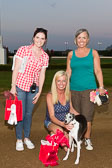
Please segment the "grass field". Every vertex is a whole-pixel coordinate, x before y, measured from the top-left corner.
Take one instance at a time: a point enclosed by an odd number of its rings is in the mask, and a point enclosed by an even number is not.
[[[11,78],[12,72],[10,71],[0,71],[0,92],[3,92],[5,90],[10,90]],[[46,77],[44,85],[43,92],[48,92],[50,89],[53,77],[55,73],[56,72],[61,69],[60,68],[59,66],[59,69],[47,70],[46,73]],[[106,69],[102,69],[104,78],[104,83],[105,87],[112,86],[112,69],[110,68],[104,68]],[[54,65],[53,64],[57,65],[55,64],[62,65],[66,65],[66,59],[52,59],[51,61],[50,59],[50,64]],[[112,59],[101,59],[101,64],[112,64]]]
[[[58,64],[59,65],[60,64],[65,65],[67,60],[67,58],[60,59],[58,58],[56,59],[51,59],[50,62],[52,64]],[[108,58],[101,58],[101,64],[112,64],[112,58],[106,59]]]
[[[106,59],[102,58],[101,60],[101,64],[112,64],[112,58]]]

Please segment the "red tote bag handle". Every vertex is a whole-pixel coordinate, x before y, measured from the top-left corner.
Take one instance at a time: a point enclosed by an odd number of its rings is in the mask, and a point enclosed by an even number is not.
[[[18,102],[18,97],[16,95],[14,100],[17,100]]]
[[[15,105],[16,105],[16,109],[17,121],[22,121],[23,119],[23,111],[22,104],[22,100],[18,100],[18,98],[19,97],[15,96],[14,100],[12,100]]]
[[[15,101],[18,101],[17,95],[16,97],[15,95],[14,100],[12,100],[12,105],[14,103],[15,105]],[[10,100],[11,100],[11,99],[10,98]]]

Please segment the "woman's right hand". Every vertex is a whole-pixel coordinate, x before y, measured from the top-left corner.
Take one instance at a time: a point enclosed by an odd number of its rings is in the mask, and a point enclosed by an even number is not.
[[[104,95],[105,93],[105,89],[103,88],[99,88],[99,93],[100,95]]]
[[[12,86],[10,91],[15,97],[17,95],[16,86],[15,84],[14,86]]]

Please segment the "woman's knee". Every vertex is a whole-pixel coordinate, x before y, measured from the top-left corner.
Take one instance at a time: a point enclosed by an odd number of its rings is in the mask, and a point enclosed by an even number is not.
[[[52,123],[50,125],[49,123],[48,130],[54,133],[55,135],[58,129],[63,132],[64,132],[63,128],[59,126]]]

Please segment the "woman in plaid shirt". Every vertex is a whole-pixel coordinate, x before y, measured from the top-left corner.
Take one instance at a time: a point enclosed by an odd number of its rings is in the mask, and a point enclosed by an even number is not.
[[[46,52],[42,49],[47,40],[47,30],[46,30],[42,28],[37,28],[34,33],[33,38],[33,42],[32,44],[27,46],[23,46],[18,49],[16,54],[14,57],[13,65],[12,70],[13,70],[12,77],[11,92],[13,95],[17,95],[18,99],[22,100],[23,110],[23,121],[18,122],[17,126],[16,127],[16,136],[17,140],[16,145],[16,150],[19,151],[23,151],[24,149],[22,138],[22,134],[24,130],[24,145],[25,143],[28,149],[32,149],[35,147],[34,145],[29,138],[30,134],[31,125],[32,119],[32,113],[34,105],[37,102],[40,95],[41,94],[45,78],[45,73],[48,66],[49,57]]]

